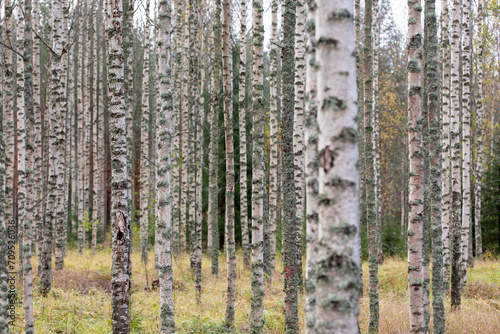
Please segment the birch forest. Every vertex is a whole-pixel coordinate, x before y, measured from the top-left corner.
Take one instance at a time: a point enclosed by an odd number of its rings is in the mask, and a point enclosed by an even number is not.
[[[0,334],[243,333],[331,334],[392,333],[500,333],[500,1],[494,0],[158,0],[0,0]]]

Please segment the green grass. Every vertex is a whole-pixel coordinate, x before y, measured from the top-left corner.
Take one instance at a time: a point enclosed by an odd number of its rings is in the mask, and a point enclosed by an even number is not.
[[[83,333],[88,334],[111,333],[111,252],[108,248],[93,255],[87,249],[82,256],[71,250],[65,261],[65,269],[61,272],[54,272],[54,286],[49,296],[44,298],[38,294],[39,280],[36,270],[37,264],[34,257],[34,308],[36,333]],[[225,332],[223,328],[227,284],[225,254],[220,253],[220,278],[213,277],[210,272],[210,260],[207,256],[203,258],[202,303],[196,304],[195,283],[189,267],[189,256],[178,258],[173,263],[176,333],[201,333],[212,334]],[[500,333],[500,262],[492,257],[487,257],[468,271],[468,288],[463,297],[462,310],[450,314],[449,299],[446,299],[447,323],[447,333]],[[403,259],[389,258],[380,269],[380,333],[407,333],[409,329],[407,282],[407,264]],[[159,333],[160,310],[159,291],[146,291],[146,277],[144,268],[140,261],[140,254],[136,252],[132,255],[131,333]],[[266,286],[266,296],[264,301],[265,333],[284,333],[284,297],[280,264],[270,287]],[[236,333],[248,333],[250,309],[250,270],[243,268],[242,257],[238,253],[237,265]],[[360,301],[360,326],[363,334],[367,332],[368,318],[367,278],[365,274],[364,279],[364,296]],[[23,328],[23,310],[21,300],[17,306],[17,318],[12,333],[21,333]],[[154,257],[151,251],[148,267],[149,285],[157,277],[154,270]],[[304,297],[299,297],[299,309],[302,329]],[[364,273],[367,273],[367,263],[364,263]]]

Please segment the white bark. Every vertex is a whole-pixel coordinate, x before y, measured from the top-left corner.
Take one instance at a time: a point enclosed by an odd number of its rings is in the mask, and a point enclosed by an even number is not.
[[[148,245],[149,207],[149,180],[149,173],[150,161],[148,161],[149,143],[149,120],[150,116],[149,93],[150,72],[151,50],[150,17],[150,0],[146,0],[145,9],[144,53],[142,81],[142,106],[141,129],[140,172],[140,242],[141,258],[144,264],[148,262]]]
[[[354,0],[331,1],[318,0],[316,14],[317,61],[320,67],[317,78],[318,90],[318,109],[319,195],[321,199],[318,203],[319,223],[317,241],[323,241],[318,243],[317,266],[318,278],[316,288],[316,332],[329,333],[358,333],[358,299],[360,282],[359,229],[358,213],[359,201],[358,193],[359,185],[357,166],[358,158],[356,115],[357,111],[357,96],[354,21]],[[341,283],[347,280],[352,283],[347,285]]]
[[[306,103],[304,124],[306,149],[305,156],[306,180],[306,222],[307,226],[306,239],[307,246],[305,292],[306,292],[305,321],[305,334],[311,334],[315,333],[314,329],[315,321],[317,266],[316,262],[318,246],[318,170],[317,166],[318,158],[318,143],[317,139],[318,131],[317,116],[318,108],[316,70],[314,66],[316,65],[316,57],[315,21],[316,9],[314,4],[309,4],[307,10],[307,43],[306,48],[307,52],[306,71]]]
[[[481,224],[482,216],[481,211],[482,203],[482,183],[483,161],[483,151],[484,147],[482,139],[483,119],[483,41],[482,37],[483,31],[483,1],[479,0],[478,8],[477,47],[477,87],[476,110],[476,130],[477,152],[475,183],[475,215],[475,254],[477,258],[481,258],[482,254],[482,233]]]
[[[461,82],[462,88],[462,108],[461,112],[462,130],[462,197],[461,234],[461,252],[462,256],[461,267],[461,285],[463,291],[465,289],[467,278],[467,271],[469,252],[469,242],[471,218],[471,133],[470,129],[471,115],[470,90],[471,82],[470,72],[471,52],[471,25],[470,21],[471,11],[471,0],[463,0],[462,15],[462,48],[461,52],[462,72],[462,78]]]
[[[410,168],[409,173],[409,195],[408,199],[410,206],[408,221],[408,284],[410,304],[409,310],[411,331],[417,333],[425,333],[424,308],[423,300],[424,296],[423,282],[422,251],[423,226],[424,198],[424,166],[422,146],[422,86],[422,75],[423,69],[421,55],[422,50],[423,34],[421,26],[421,0],[409,1],[408,40],[408,126],[408,147]]]
[[[172,211],[171,198],[171,174],[170,169],[172,119],[173,107],[171,81],[170,54],[171,26],[171,1],[167,0],[160,1],[159,16],[161,25],[159,29],[158,48],[160,55],[159,62],[160,92],[162,107],[156,119],[158,149],[156,158],[157,170],[156,184],[157,194],[157,217],[156,221],[158,230],[159,256],[160,288],[161,316],[161,334],[170,334],[175,332],[174,314],[171,240],[172,234],[171,215]]]
[[[301,245],[302,226],[304,214],[304,197],[305,193],[304,184],[304,131],[303,127],[304,117],[305,69],[305,26],[306,12],[305,1],[301,0],[297,1],[296,14],[295,56],[295,95],[294,118],[293,150],[294,154],[294,176],[296,200],[297,232],[297,246]],[[297,252],[300,270],[302,266],[301,246]],[[298,276],[302,279],[302,275]]]
[[[451,189],[450,178],[451,174],[450,149],[450,93],[450,61],[449,38],[449,14],[447,0],[441,0],[441,62],[442,66],[441,83],[441,119],[442,126],[441,137],[441,159],[442,163],[441,184],[442,184],[441,193],[442,223],[443,233],[442,237],[443,241],[443,262],[444,268],[443,279],[446,287],[449,287],[450,277],[450,211]]]

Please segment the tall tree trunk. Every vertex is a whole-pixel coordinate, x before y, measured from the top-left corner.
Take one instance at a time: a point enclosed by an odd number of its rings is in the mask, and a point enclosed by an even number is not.
[[[196,236],[194,253],[196,262],[195,270],[196,280],[196,287],[199,296],[201,296],[202,276],[202,179],[204,152],[203,151],[203,133],[204,109],[201,104],[202,92],[202,75],[201,66],[203,59],[202,51],[204,50],[202,39],[202,34],[195,34],[194,43],[198,51],[192,53],[198,56],[194,63],[194,85],[193,89],[194,95],[194,157],[194,176],[195,180],[194,184],[193,201],[195,228],[194,232]],[[200,3],[199,10],[194,15],[194,29],[202,30],[203,22],[199,22],[199,11],[204,11],[204,3]]]
[[[461,138],[462,144],[462,204],[461,227],[461,289],[465,292],[467,277],[467,270],[469,254],[469,245],[471,221],[471,134],[470,126],[471,122],[471,101],[470,97],[471,79],[471,21],[471,0],[463,0],[462,13],[462,30],[461,34],[462,38],[461,61],[462,78],[461,79],[461,118],[462,134]]]
[[[54,21],[54,32],[60,36],[59,45],[60,51],[56,51],[58,59],[61,73],[60,76],[60,91],[58,94],[59,101],[60,115],[58,119],[57,144],[58,165],[57,170],[57,199],[55,231],[54,235],[55,241],[55,270],[62,270],[64,266],[64,250],[66,241],[64,238],[64,227],[67,223],[67,212],[64,201],[65,196],[67,191],[66,184],[64,177],[66,169],[65,154],[66,128],[67,103],[66,78],[67,78],[66,57],[63,53],[63,49],[65,41],[64,11],[66,6],[63,0],[60,3],[62,14],[61,22]]]
[[[214,58],[212,80],[211,115],[210,150],[209,201],[209,217],[211,228],[212,238],[211,261],[212,275],[218,276],[219,272],[218,264],[219,248],[218,208],[218,166],[219,130],[218,126],[219,116],[220,80],[221,76],[220,72],[222,59],[220,53],[216,50],[221,50],[221,0],[216,0],[215,5],[215,22],[213,28],[214,51]]]
[[[112,247],[113,251],[112,272],[112,319],[113,333],[126,333],[130,332],[129,296],[131,271],[131,230],[128,206],[127,163],[126,128],[126,110],[124,106],[124,97],[123,93],[124,73],[123,40],[122,27],[123,21],[122,14],[123,10],[122,1],[115,2],[107,1],[107,21],[108,87],[110,126],[111,139],[110,137],[112,169],[111,189],[112,193],[111,213],[112,223]]]
[[[25,85],[24,74],[24,60],[22,56],[24,48],[23,24],[21,23],[24,19],[22,11],[22,3],[16,4],[15,43],[15,47],[18,52],[16,63],[16,85],[15,96],[16,94],[15,109],[16,116],[15,139],[17,155],[17,173],[15,167],[14,194],[15,204],[13,209],[18,211],[14,216],[17,224],[19,245],[23,244],[24,236],[24,227],[26,216],[26,132],[26,117],[24,94]],[[19,247],[19,259],[24,259],[24,247]],[[19,266],[19,275],[23,277],[23,266]]]
[[[24,70],[24,104],[25,112],[23,116],[25,119],[20,121],[25,124],[24,141],[25,165],[24,184],[26,192],[25,205],[25,214],[24,221],[20,220],[23,224],[23,245],[25,252],[22,260],[23,272],[23,302],[25,325],[25,333],[34,333],[33,304],[33,294],[32,279],[33,275],[31,259],[32,255],[31,253],[33,240],[33,229],[32,225],[33,221],[33,167],[34,147],[33,142],[34,110],[33,87],[32,75],[33,69],[33,64],[32,17],[32,5],[31,0],[25,0],[23,9],[24,13],[24,46],[23,50]],[[20,128],[18,123],[18,129]]]
[[[477,153],[476,171],[474,189],[475,187],[475,193],[474,206],[475,210],[474,214],[475,222],[475,252],[476,258],[481,258],[482,254],[482,228],[481,230],[482,215],[481,211],[482,205],[482,183],[483,161],[483,140],[482,138],[483,120],[483,41],[482,37],[483,31],[483,1],[479,0],[477,16],[478,17],[477,36],[477,79],[476,114],[476,131]]]
[[[435,6],[436,0],[425,0],[425,21],[427,26],[425,69],[427,96],[428,120],[429,125],[430,179],[430,188],[429,196],[431,208],[430,209],[430,222],[432,246],[432,295],[433,319],[434,333],[445,334],[445,319],[443,295],[444,295],[443,272],[443,250],[442,233],[441,182],[441,165],[440,161],[442,145],[440,141],[440,126],[438,100],[438,46],[437,23]],[[430,327],[426,329],[430,332]]]
[[[86,46],[85,41],[85,33],[84,12],[83,3],[80,2],[79,33],[81,36],[81,42],[80,44],[78,61],[81,62],[80,72],[81,78],[78,82],[78,89],[80,96],[79,102],[80,108],[80,112],[78,116],[78,120],[79,128],[78,133],[79,155],[75,158],[79,160],[78,165],[79,169],[77,170],[78,176],[78,250],[81,255],[85,246],[85,241],[86,229],[84,226],[84,220],[85,202],[84,197],[85,171],[84,148],[85,142],[84,138],[85,128],[85,96],[84,92],[85,88],[85,50]]]
[[[459,308],[461,303],[461,233],[461,187],[460,134],[460,102],[461,97],[460,90],[460,52],[461,16],[462,0],[454,0],[452,8],[451,25],[451,49],[451,115],[450,120],[451,126],[450,130],[451,138],[450,142],[451,150],[451,246],[452,250],[451,269],[451,301],[452,309]]]
[[[382,193],[380,171],[380,141],[379,118],[379,59],[380,37],[380,9],[381,5],[379,0],[373,0],[373,14],[372,49],[373,55],[372,72],[373,76],[372,83],[372,122],[373,132],[372,136],[373,144],[373,157],[374,179],[375,206],[376,220],[376,243],[377,260],[380,266],[383,262],[382,235],[382,219],[381,215],[382,211]]]
[[[33,44],[33,88],[34,116],[35,120],[34,129],[34,142],[35,146],[34,165],[34,191],[35,195],[33,204],[34,206],[34,219],[36,223],[36,226],[31,226],[35,233],[33,235],[33,240],[38,243],[37,247],[38,254],[40,257],[42,240],[41,237],[43,227],[42,212],[42,177],[42,135],[40,93],[40,56],[39,39],[34,39]],[[38,0],[33,0],[33,15],[32,26],[34,31],[38,32],[40,6]]]
[[[450,114],[451,110],[450,105],[450,69],[449,13],[447,0],[441,0],[441,31],[440,60],[442,65],[441,72],[441,108],[442,132],[441,141],[441,155],[442,167],[441,182],[442,186],[441,191],[441,198],[443,241],[443,268],[444,266],[443,277],[444,287],[446,291],[449,289],[450,279],[450,248],[451,198],[451,186],[450,182],[451,170],[450,152],[451,148],[450,143]]]
[[[175,332],[173,291],[171,234],[171,214],[172,210],[171,203],[171,163],[170,159],[171,153],[171,138],[173,106],[171,78],[170,55],[170,48],[172,28],[171,23],[171,0],[162,0],[159,4],[159,16],[161,25],[159,29],[158,48],[160,55],[159,65],[160,87],[160,92],[162,107],[156,120],[158,150],[156,159],[157,169],[156,187],[157,191],[157,217],[156,222],[158,230],[159,256],[160,288],[161,316],[161,334],[170,334]]]
[[[422,89],[421,85],[422,79],[422,61],[420,55],[422,51],[421,6],[420,1],[410,1],[409,6],[408,35],[408,89],[409,147],[408,147],[410,167],[409,190],[409,196],[408,200],[410,205],[408,235],[408,283],[410,303],[410,327],[412,332],[419,333],[426,333],[424,317],[423,293],[422,242],[423,237],[422,222],[424,209],[423,204],[424,196],[422,142]]]
[[[180,121],[181,127],[180,131],[181,135],[181,163],[182,169],[180,173],[181,175],[181,185],[180,218],[180,248],[183,253],[187,251],[187,238],[186,233],[187,211],[187,178],[188,144],[188,101],[187,97],[188,85],[188,37],[185,31],[186,29],[182,29],[179,33],[179,38],[183,55],[181,67],[182,68],[181,91],[182,102],[181,103],[181,117]],[[187,15],[181,15],[183,26],[187,26]],[[185,1],[181,2],[179,10],[184,7]]]
[[[142,81],[141,136],[141,154],[140,159],[141,163],[140,170],[140,242],[141,259],[145,267],[148,261],[148,233],[149,219],[148,215],[149,209],[149,196],[148,192],[149,188],[148,182],[148,173],[151,162],[147,160],[149,149],[149,122],[148,122],[151,108],[149,104],[150,97],[149,90],[150,78],[152,74],[150,72],[151,50],[150,23],[150,0],[147,0],[145,6],[146,15],[145,20],[144,55]]]
[[[46,213],[45,217],[43,239],[42,270],[40,284],[40,291],[43,296],[47,296],[51,289],[52,285],[52,261],[53,225],[59,228],[59,218],[56,214],[62,205],[59,205],[60,193],[62,189],[62,183],[60,167],[60,158],[59,151],[64,141],[60,142],[64,133],[62,129],[62,114],[64,95],[64,88],[62,82],[62,53],[63,49],[62,40],[62,1],[58,0],[52,1],[52,17],[51,21],[53,34],[52,42],[54,53],[51,65],[50,104],[49,149],[49,172],[48,176],[49,182],[48,188]]]
[[[314,3],[307,2],[307,40],[306,49],[307,53],[306,64],[306,86],[305,97],[306,99],[304,125],[306,149],[305,155],[306,189],[306,241],[307,243],[305,287],[306,298],[305,313],[305,334],[311,334],[315,333],[316,287],[317,273],[318,235],[318,139],[318,125],[317,121],[318,109],[316,68],[315,70],[316,60],[315,16],[316,7]]]
[[[316,12],[317,59],[319,64],[318,78],[318,119],[319,185],[318,214],[319,212],[316,299],[316,331],[326,333],[358,333],[359,329],[357,320],[359,288],[360,284],[359,227],[358,213],[359,201],[358,189],[359,185],[357,168],[358,154],[356,117],[357,113],[357,97],[354,23],[352,19],[354,0],[346,0],[337,2],[318,0],[318,8]],[[347,281],[351,284],[341,284]]]
[[[305,0],[297,1],[296,14],[295,56],[295,95],[293,137],[295,194],[296,198],[297,232],[297,264],[299,284],[302,285],[302,242],[301,238],[305,204],[304,199],[304,131],[303,127],[304,109],[305,68],[305,39],[306,13]]]
[[[278,222],[278,190],[279,186],[278,181],[278,169],[279,133],[278,117],[279,113],[278,108],[278,56],[279,52],[278,47],[278,34],[277,36],[278,26],[277,16],[278,10],[278,0],[272,0],[272,24],[270,60],[271,64],[270,73],[270,164],[269,189],[269,223],[270,227],[269,244],[270,255],[268,271],[270,275],[274,274],[276,266],[276,233]]]
[[[250,257],[249,234],[248,225],[249,227],[247,188],[247,143],[246,126],[247,122],[246,103],[246,67],[247,61],[246,57],[247,49],[246,29],[247,9],[246,0],[241,0],[240,5],[241,16],[240,21],[240,39],[239,43],[240,47],[239,76],[239,137],[240,146],[239,148],[240,156],[240,215],[242,239],[243,259],[245,267],[250,267],[251,255]]]
[[[251,105],[248,109],[252,112],[253,120],[253,131],[252,136],[253,140],[252,151],[253,172],[252,175],[252,258],[251,273],[252,277],[251,296],[251,315],[250,321],[251,331],[255,333],[262,332],[264,323],[263,314],[263,301],[264,295],[263,274],[264,276],[263,268],[264,264],[263,259],[264,226],[263,224],[264,212],[263,203],[265,180],[264,142],[263,69],[263,41],[264,37],[263,14],[263,4],[262,0],[253,0],[253,64],[252,68],[253,76],[253,89]]]
[[[232,77],[231,73],[232,67],[232,49],[230,43],[232,20],[230,0],[223,0],[223,37],[222,41],[223,81],[224,114],[225,128],[226,160],[226,218],[225,223],[227,262],[227,278],[228,282],[225,324],[228,329],[234,327],[236,292],[236,274],[235,243],[235,234],[234,229],[235,225],[234,202],[234,188],[235,184],[234,175],[233,120],[232,97]]]
[[[366,195],[364,177],[365,164],[364,153],[364,80],[362,75],[364,66],[363,53],[363,38],[361,14],[361,9],[360,0],[354,0],[355,16],[354,15],[355,28],[356,52],[357,85],[358,97],[358,113],[360,116],[358,123],[358,136],[359,140],[358,147],[362,147],[359,152],[361,162],[359,170],[360,179],[359,180],[360,184],[359,189],[359,201],[360,205],[359,210],[359,224],[360,228],[363,228],[363,223],[366,217]],[[361,233],[359,233],[360,241],[359,239],[360,251],[360,261],[362,264]],[[363,297],[363,284],[360,287],[360,297]],[[361,282],[363,279],[362,266],[361,264],[360,276]]]
[[[15,145],[14,144],[14,114],[13,110],[14,106],[14,62],[16,54],[5,49],[4,72],[4,85],[3,93],[5,94],[3,107],[5,111],[5,167],[5,207],[4,216],[7,228],[16,228],[12,223],[13,219],[13,187],[14,177],[13,179]],[[5,0],[4,15],[5,39],[12,40],[12,18],[14,1],[10,0]]]
[[[375,138],[373,130],[374,124],[373,91],[373,41],[372,36],[373,20],[372,13],[374,1],[370,0],[366,0],[365,5],[365,19],[364,24],[365,28],[364,43],[364,140],[365,148],[364,153],[365,167],[364,171],[365,173],[364,184],[366,192],[366,218],[368,231],[369,263],[369,283],[370,313],[369,332],[378,332],[379,322],[378,272],[378,241],[375,180],[375,163],[374,148]]]
[[[293,127],[295,96],[294,84],[295,74],[295,52],[294,45],[295,40],[296,12],[296,2],[291,0],[286,0],[283,19],[283,33],[282,50],[283,72],[283,105],[281,119],[281,134],[282,170],[283,218],[282,234],[284,249],[284,264],[285,318],[285,332],[290,333],[298,332],[298,306],[297,298],[299,278],[298,271],[302,269],[298,267],[297,250],[297,228],[296,197],[294,175]],[[258,134],[260,130],[254,128],[254,133]]]

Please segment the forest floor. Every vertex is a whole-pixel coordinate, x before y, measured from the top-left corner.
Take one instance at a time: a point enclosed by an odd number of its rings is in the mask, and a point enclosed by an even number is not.
[[[34,313],[36,333],[61,333],[68,334],[79,333],[86,334],[111,333],[111,250],[103,250],[94,255],[87,250],[82,254],[69,250],[65,263],[65,270],[58,272],[54,271],[54,286],[47,299],[38,294],[39,281],[37,260],[34,256]],[[226,264],[225,255],[221,253],[219,264],[220,272],[219,279],[211,275],[210,258],[203,257],[203,271],[201,304],[196,303],[194,278],[189,268],[189,257],[185,256],[174,261],[173,269],[174,273],[175,317],[177,333],[224,333],[221,329],[225,313],[226,287]],[[476,262],[469,272],[467,290],[463,296],[461,310],[451,313],[449,298],[445,301],[447,333],[500,333],[500,261],[491,258]],[[407,282],[407,263],[401,259],[387,259],[379,269],[380,285],[380,333],[409,333],[409,324]],[[132,258],[131,333],[159,333],[160,315],[159,291],[146,291],[146,279],[144,267],[140,262],[140,253],[134,252]],[[266,291],[264,302],[265,333],[284,333],[284,298],[282,276],[278,273]],[[236,333],[247,333],[249,328],[250,303],[251,289],[250,270],[244,269],[241,254],[238,254],[237,262]],[[360,325],[362,333],[367,333],[369,314],[367,275],[364,275],[364,296],[361,301]],[[16,326],[10,329],[12,333],[21,333],[23,324],[22,293],[18,292],[20,300],[17,306]],[[151,252],[148,266],[149,284],[158,277],[154,273],[154,258]],[[304,315],[303,310],[304,298],[299,296],[299,319],[302,333]],[[363,272],[368,272],[367,263],[364,263]]]

